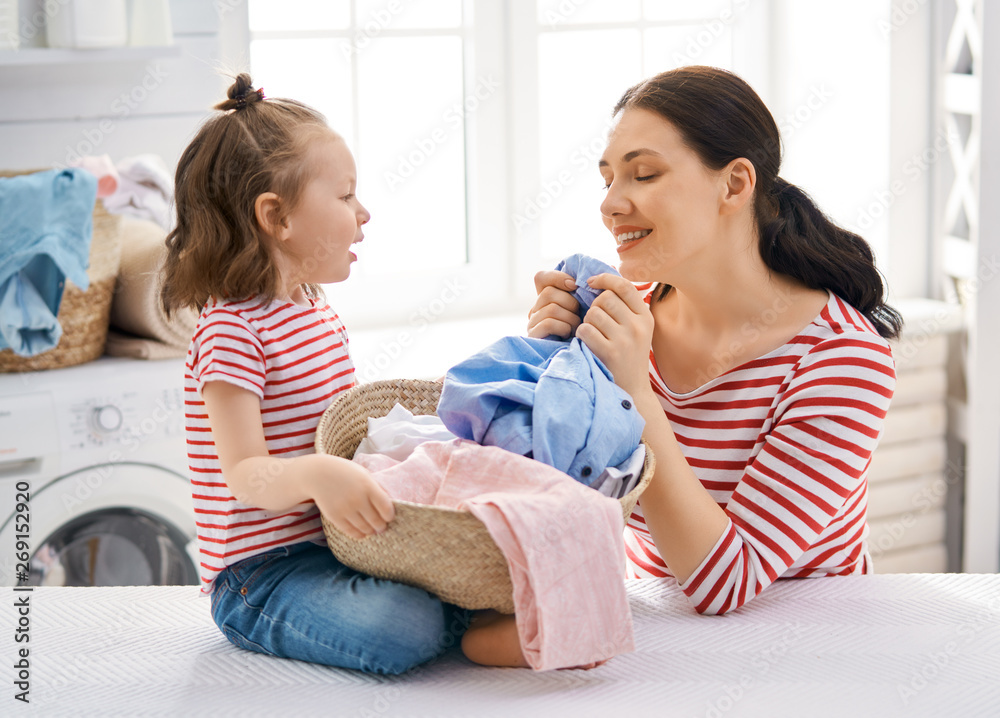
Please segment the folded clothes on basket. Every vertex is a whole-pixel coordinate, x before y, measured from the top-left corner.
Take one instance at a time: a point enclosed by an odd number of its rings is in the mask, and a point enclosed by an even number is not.
[[[97,191],[97,179],[91,174],[81,169],[52,170],[0,179],[0,349],[10,348],[18,356],[33,356],[54,348],[63,333],[57,317],[66,278],[85,291],[89,284],[87,273],[93,226],[93,215]]]
[[[152,221],[127,216],[122,219],[121,230],[122,240],[121,261],[117,285],[111,309],[111,325],[105,350],[108,355],[148,359],[155,359],[184,356],[197,323],[198,313],[192,308],[181,308],[174,310],[168,319],[160,302],[159,295],[162,281],[161,270],[166,255],[165,230]]]

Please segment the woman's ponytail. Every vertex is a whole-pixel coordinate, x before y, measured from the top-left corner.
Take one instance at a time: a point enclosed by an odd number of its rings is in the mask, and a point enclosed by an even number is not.
[[[771,204],[775,210],[759,220],[759,251],[766,265],[773,271],[793,277],[811,288],[828,290],[838,295],[863,314],[884,338],[898,337],[902,324],[901,316],[885,302],[882,278],[875,266],[872,250],[863,238],[833,223],[800,188],[777,176],[773,184],[769,199],[759,204],[758,209]]]

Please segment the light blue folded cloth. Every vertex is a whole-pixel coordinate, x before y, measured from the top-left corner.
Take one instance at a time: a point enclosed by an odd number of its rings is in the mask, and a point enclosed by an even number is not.
[[[63,333],[57,316],[67,278],[84,291],[89,285],[87,274],[92,233],[92,220],[97,190],[97,178],[84,170],[75,168],[49,171],[0,179],[0,349],[9,348],[21,356],[34,356],[55,347]]]

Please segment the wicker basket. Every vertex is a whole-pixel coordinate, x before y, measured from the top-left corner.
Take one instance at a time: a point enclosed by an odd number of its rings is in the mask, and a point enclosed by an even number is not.
[[[21,357],[9,349],[0,350],[0,372],[21,372],[61,368],[88,362],[102,355],[108,330],[112,299],[119,267],[121,249],[120,216],[108,213],[100,200],[96,200],[93,218],[93,230],[87,274],[90,281],[86,292],[67,279],[57,317],[62,329],[62,335],[56,347],[31,357]],[[0,177],[10,177],[31,172],[0,172]]]
[[[395,517],[385,532],[359,540],[346,536],[324,518],[323,525],[329,546],[338,559],[350,567],[376,577],[419,586],[447,601],[469,609],[493,609],[503,613],[514,613],[512,586],[505,557],[493,541],[484,524],[468,512],[396,500]],[[385,416],[397,402],[416,415],[435,414],[441,389],[441,383],[415,380],[392,380],[360,385],[343,393],[324,413],[317,429],[316,452],[351,458],[367,430],[367,418]],[[624,517],[628,517],[652,476],[655,460],[647,444],[646,458],[639,485],[620,500]]]

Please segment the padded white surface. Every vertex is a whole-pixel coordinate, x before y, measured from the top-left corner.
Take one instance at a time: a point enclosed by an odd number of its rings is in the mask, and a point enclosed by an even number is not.
[[[452,716],[706,716],[1000,716],[1000,575],[876,575],[779,582],[740,610],[723,617],[697,616],[672,580],[628,581],[628,590],[634,615],[637,650],[593,670],[538,673],[520,669],[488,669],[468,663],[457,651],[400,677],[377,677],[240,651],[225,640],[210,620],[208,599],[198,597],[196,587],[36,588],[30,595],[30,706],[13,700],[14,640],[16,592],[7,587],[0,614],[2,642],[0,715],[99,716],[418,716],[432,718]]]

